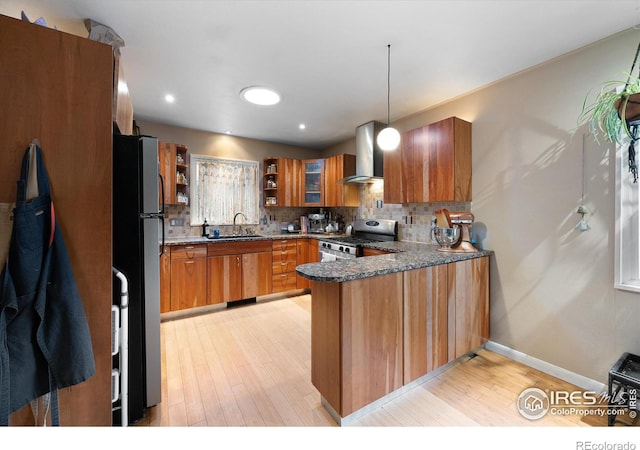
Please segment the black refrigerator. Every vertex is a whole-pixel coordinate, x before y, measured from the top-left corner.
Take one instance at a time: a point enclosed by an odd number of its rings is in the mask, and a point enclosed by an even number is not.
[[[159,403],[161,399],[160,303],[160,264],[159,257],[164,248],[164,208],[163,181],[159,173],[158,150],[157,138],[153,137],[113,134],[113,196],[112,200],[113,234],[113,267],[126,276],[128,284],[128,366],[127,370],[128,402],[126,424],[122,424],[122,415],[118,408],[113,409],[113,425],[128,425],[143,417],[145,409]],[[120,295],[119,280],[114,276],[114,305],[120,305]]]

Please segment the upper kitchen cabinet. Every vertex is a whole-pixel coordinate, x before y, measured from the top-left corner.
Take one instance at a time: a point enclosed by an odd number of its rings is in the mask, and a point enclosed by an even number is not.
[[[324,159],[317,159],[313,160],[302,160],[302,185],[303,189],[302,196],[302,206],[325,206],[324,201],[325,167],[324,165],[325,161]]]
[[[266,158],[264,162],[263,187],[264,195],[264,202],[265,206],[299,206],[301,203],[300,197],[301,171],[301,161],[288,158]]]
[[[352,184],[343,184],[341,180],[348,176],[356,175],[356,156],[349,154],[341,154],[325,159],[324,207],[355,207],[359,206],[359,186]]]
[[[395,152],[386,152],[384,156],[384,202],[389,203],[411,203],[455,201],[456,202],[471,201],[471,123],[455,117],[450,118],[403,133],[400,149]]]
[[[164,180],[164,186],[165,204],[172,205],[188,205],[189,201],[189,185],[188,148],[184,145],[170,143],[159,141],[158,146],[160,173]]]

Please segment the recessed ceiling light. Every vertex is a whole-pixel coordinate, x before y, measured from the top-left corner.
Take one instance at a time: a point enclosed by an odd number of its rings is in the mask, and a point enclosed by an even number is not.
[[[304,123],[300,123],[302,124],[299,124],[299,129],[302,130],[306,129],[306,125]]]
[[[252,87],[247,87],[241,90],[240,95],[245,101],[258,105],[263,106],[267,106],[274,105],[280,102],[280,95],[273,90],[265,87],[255,86],[250,86]]]
[[[165,101],[168,103],[173,103],[175,102],[175,98],[174,96],[170,94],[166,94],[165,97]]]
[[[231,130],[226,130],[224,133],[228,135],[231,135],[232,134]]]

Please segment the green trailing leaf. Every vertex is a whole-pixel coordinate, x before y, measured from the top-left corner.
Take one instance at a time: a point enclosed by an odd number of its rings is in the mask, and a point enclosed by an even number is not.
[[[579,125],[588,125],[590,131],[594,136],[597,142],[599,135],[604,135],[607,141],[619,143],[623,140],[624,136],[631,137],[627,121],[621,119],[620,117],[625,117],[627,102],[629,95],[640,92],[640,79],[629,74],[624,74],[628,76],[628,82],[617,80],[613,80],[602,83],[600,91],[593,102],[589,103],[589,93],[585,98],[580,116],[578,120]],[[619,111],[616,105],[620,100]]]

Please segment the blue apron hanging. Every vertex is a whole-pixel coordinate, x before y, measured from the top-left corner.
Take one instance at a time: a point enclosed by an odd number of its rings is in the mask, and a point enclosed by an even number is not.
[[[0,275],[0,425],[8,425],[10,414],[46,394],[50,394],[52,425],[59,425],[57,390],[83,382],[95,374],[95,365],[90,335],[81,299],[79,294],[62,234],[58,226],[51,197],[49,181],[39,145],[32,144],[23,157],[8,259]],[[37,180],[37,197],[30,199],[27,194],[29,185],[33,186],[34,176]]]

